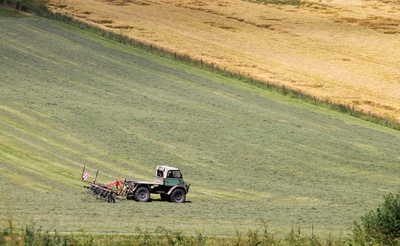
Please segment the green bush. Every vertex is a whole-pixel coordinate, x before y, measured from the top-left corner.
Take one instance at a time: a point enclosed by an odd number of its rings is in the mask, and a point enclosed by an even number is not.
[[[400,194],[393,195],[395,194],[390,193],[390,194],[384,197],[384,203],[382,204],[374,211],[373,210],[361,217],[361,223],[355,222],[355,226],[353,230],[354,240],[360,244],[375,244],[375,243],[387,245],[397,245],[400,241]]]

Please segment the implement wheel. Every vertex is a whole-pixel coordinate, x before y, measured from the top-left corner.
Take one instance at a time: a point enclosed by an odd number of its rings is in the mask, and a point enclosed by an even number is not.
[[[115,203],[115,198],[111,195],[109,195],[108,198],[108,203]]]
[[[178,188],[174,190],[173,190],[171,194],[170,195],[170,201],[173,202],[177,203],[181,203],[185,202],[186,196],[186,194],[184,190],[179,188]]]
[[[139,202],[148,202],[150,198],[150,191],[147,187],[143,186],[137,188],[134,195],[134,199]]]

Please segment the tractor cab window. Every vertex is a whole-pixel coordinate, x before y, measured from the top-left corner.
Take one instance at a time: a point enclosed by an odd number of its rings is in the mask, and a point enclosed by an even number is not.
[[[172,171],[168,171],[167,178],[182,178],[181,172],[178,170],[170,170]]]
[[[159,170],[157,170],[157,176],[159,177],[163,177],[163,171]]]

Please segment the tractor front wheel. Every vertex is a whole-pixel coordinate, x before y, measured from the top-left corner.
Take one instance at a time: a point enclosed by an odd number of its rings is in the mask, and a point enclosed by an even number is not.
[[[140,188],[139,186],[135,192],[134,199],[139,202],[148,202],[150,198],[150,191],[147,187],[141,186]]]
[[[174,190],[173,190],[171,194],[170,195],[170,201],[172,202],[181,203],[185,202],[186,196],[186,194],[184,190],[179,188]]]

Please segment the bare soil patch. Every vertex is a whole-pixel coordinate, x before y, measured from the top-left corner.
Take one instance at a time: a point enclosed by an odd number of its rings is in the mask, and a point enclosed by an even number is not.
[[[277,4],[260,4],[248,1],[232,0],[145,0],[51,0],[50,5],[54,11],[66,13],[83,21],[92,22],[144,42],[206,62],[270,83],[281,85],[315,96],[320,99],[352,106],[359,110],[400,122],[400,48],[400,3],[396,1],[357,0],[303,1],[303,5]]]

